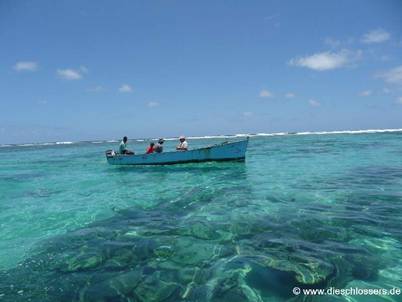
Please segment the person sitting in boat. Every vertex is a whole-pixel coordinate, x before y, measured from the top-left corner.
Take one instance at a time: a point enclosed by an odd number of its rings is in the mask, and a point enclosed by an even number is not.
[[[163,147],[164,139],[160,138],[154,148],[154,152],[158,153],[162,153],[163,151]]]
[[[154,149],[155,143],[153,142],[152,141],[146,151],[146,154],[149,154],[154,152],[156,150]]]
[[[120,154],[133,155],[134,153],[134,152],[127,149],[127,140],[128,140],[126,136],[125,135],[119,146],[119,152]]]
[[[184,136],[180,136],[179,141],[181,142],[177,145],[176,150],[181,151],[187,151],[188,149],[188,144],[185,137]]]

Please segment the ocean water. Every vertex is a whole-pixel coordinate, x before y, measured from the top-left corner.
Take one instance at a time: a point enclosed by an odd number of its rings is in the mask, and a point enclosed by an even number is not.
[[[371,289],[402,288],[402,132],[376,132],[368,133],[349,133],[290,135],[259,135],[251,137],[245,162],[210,163],[147,167],[117,167],[107,165],[103,150],[117,148],[117,142],[89,142],[14,146],[1,146],[0,151],[0,301],[352,301],[402,301],[402,296],[295,296],[292,291],[295,286],[304,289],[350,288]],[[237,139],[220,137],[189,139],[191,148]],[[137,153],[145,150],[147,140],[128,142]],[[165,149],[174,148],[175,141],[167,141]]]

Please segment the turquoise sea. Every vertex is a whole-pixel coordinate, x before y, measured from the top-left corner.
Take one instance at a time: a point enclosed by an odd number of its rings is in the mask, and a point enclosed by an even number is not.
[[[389,289],[402,287],[402,132],[251,136],[245,162],[210,163],[147,167],[115,167],[107,164],[103,154],[106,149],[117,148],[118,142],[85,142],[66,144],[49,144],[0,147],[0,301],[314,301],[402,301],[402,296],[331,296],[309,297],[293,294],[293,288],[377,288]],[[222,142],[225,138],[188,139],[191,148]],[[145,151],[147,141],[130,140],[128,145],[137,152]],[[172,150],[177,141],[168,141],[165,148]]]

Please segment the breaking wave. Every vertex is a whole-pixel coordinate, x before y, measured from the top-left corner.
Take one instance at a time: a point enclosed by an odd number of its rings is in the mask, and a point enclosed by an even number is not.
[[[322,135],[345,134],[362,134],[381,133],[385,133],[402,132],[402,128],[397,129],[377,129],[355,130],[346,130],[324,131],[316,131],[294,132],[284,132],[262,133],[245,133],[222,135],[191,136],[186,138],[193,140],[204,139],[224,139],[228,138],[251,137],[278,136],[303,135]],[[69,141],[57,142],[33,143],[15,144],[4,144],[0,145],[1,148],[14,147],[23,147],[42,146],[63,145],[67,145],[87,143],[93,144],[112,143],[118,143],[118,140],[96,140],[98,141],[73,142]],[[179,139],[177,137],[170,137],[163,140],[170,141]],[[132,139],[138,142],[143,142],[149,139]],[[151,138],[148,140],[158,140],[158,138]]]

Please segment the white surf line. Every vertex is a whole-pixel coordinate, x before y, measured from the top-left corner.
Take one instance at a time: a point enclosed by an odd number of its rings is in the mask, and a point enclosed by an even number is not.
[[[402,132],[402,128],[397,129],[374,129],[352,130],[345,130],[323,131],[314,131],[292,132],[283,132],[243,134],[223,135],[190,136],[186,139],[198,140],[196,139],[222,139],[227,138],[250,137],[277,136],[306,135],[320,135],[343,134],[362,134],[381,133],[385,133]],[[6,148],[7,147],[21,147],[38,146],[61,145],[77,144],[81,141],[76,142],[66,141],[64,142],[55,142],[35,143],[13,144],[6,144],[0,145],[0,147]],[[94,144],[107,143],[118,143],[118,140],[106,140],[104,141],[95,141],[89,142]],[[158,138],[151,138],[147,139],[132,139],[138,142],[151,141],[158,141]],[[171,137],[163,139],[166,141],[178,140],[179,137]]]

